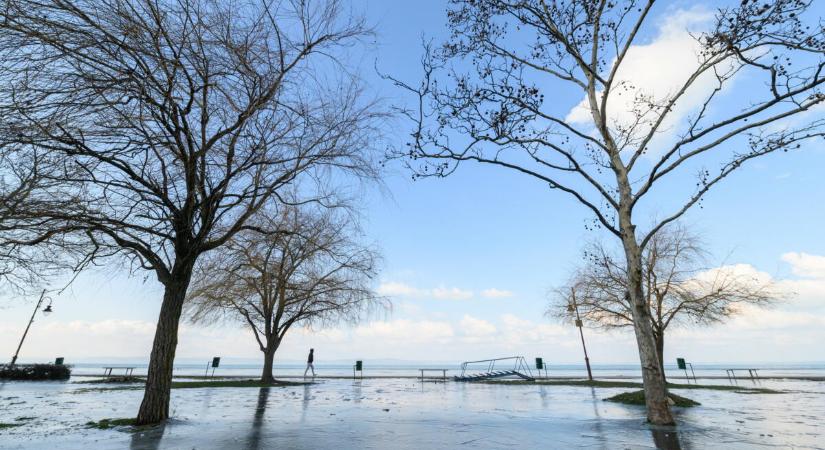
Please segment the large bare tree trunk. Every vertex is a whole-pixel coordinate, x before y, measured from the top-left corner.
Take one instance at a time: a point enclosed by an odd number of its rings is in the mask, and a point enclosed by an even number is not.
[[[626,254],[628,274],[628,293],[632,307],[634,327],[641,364],[648,418],[649,422],[659,425],[671,425],[675,423],[673,419],[667,399],[667,392],[661,368],[656,346],[649,308],[644,295],[642,283],[642,265],[641,252],[635,238],[634,227],[629,224],[623,230],[623,242]]]
[[[264,365],[260,381],[263,383],[274,383],[273,368],[274,356],[279,346],[280,341],[276,339],[273,339],[267,342],[267,347],[264,352]]]
[[[659,363],[660,371],[663,379],[667,384],[666,374],[664,368],[664,331],[659,329],[654,336]]]
[[[166,284],[150,358],[144,396],[135,422],[139,425],[154,424],[167,419],[169,415],[169,408],[174,360],[178,338],[179,322],[186,293],[191,277],[192,270],[190,266],[180,271]]]

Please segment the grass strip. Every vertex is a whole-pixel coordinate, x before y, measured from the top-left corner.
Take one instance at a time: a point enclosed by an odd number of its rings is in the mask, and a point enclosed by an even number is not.
[[[131,418],[121,418],[113,419],[107,418],[96,421],[90,421],[85,424],[87,428],[92,428],[104,430],[117,427],[134,426],[137,419]]]
[[[628,392],[623,393],[604,399],[606,401],[634,405],[638,405],[645,406],[645,395],[643,390],[638,391]],[[690,407],[699,406],[700,403],[688,398],[671,393],[669,393],[667,397],[672,401],[674,406],[681,407]]]

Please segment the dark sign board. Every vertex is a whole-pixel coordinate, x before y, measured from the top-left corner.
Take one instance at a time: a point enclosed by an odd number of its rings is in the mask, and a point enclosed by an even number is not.
[[[543,358],[539,357],[538,356],[535,360],[536,369],[541,370],[543,370],[544,366],[543,362]]]
[[[361,360],[357,360],[355,364],[355,370],[358,371],[362,371],[363,369],[363,363]]]
[[[218,368],[220,363],[220,357],[214,357],[212,361],[211,367],[214,368]]]
[[[57,365],[63,365],[64,361],[64,357],[57,357],[54,364]]]
[[[686,363],[684,358],[677,358],[677,364],[678,368],[682,370],[686,370]]]

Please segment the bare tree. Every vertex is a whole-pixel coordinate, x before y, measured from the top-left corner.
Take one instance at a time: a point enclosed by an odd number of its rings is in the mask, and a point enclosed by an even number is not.
[[[664,359],[665,331],[672,325],[704,325],[723,322],[741,311],[743,305],[766,306],[785,297],[773,282],[737,272],[735,267],[711,268],[707,263],[707,253],[699,239],[682,226],[673,224],[658,231],[642,252],[642,277],[644,298],[648,308],[661,372],[664,376]],[[632,305],[628,298],[629,283],[623,256],[610,251],[601,241],[589,246],[585,253],[585,264],[577,270],[568,283],[555,291],[548,314],[568,320],[575,319],[577,313],[568,306],[575,304],[582,320],[595,327],[609,330],[633,327]]]
[[[660,228],[680,217],[718,183],[746,163],[758,157],[799,147],[804,142],[822,138],[825,120],[805,113],[825,101],[822,91],[825,44],[822,19],[811,16],[810,0],[779,0],[771,2],[742,1],[737,7],[719,9],[709,32],[694,34],[699,50],[692,70],[686,70],[676,89],[666,93],[649,93],[626,77],[622,69],[635,45],[658,24],[650,19],[655,1],[559,0],[450,0],[447,13],[451,38],[442,46],[425,45],[422,82],[412,83],[388,77],[414,96],[415,107],[402,111],[414,126],[409,144],[391,155],[405,159],[416,176],[444,177],[454,172],[461,162],[470,161],[507,169],[528,176],[582,204],[595,217],[594,223],[622,241],[635,330],[641,363],[649,421],[660,425],[673,423],[656,353],[654,335],[643,289],[642,252]],[[637,217],[651,197],[669,184],[675,207],[647,230],[637,230]],[[582,96],[581,117],[571,118],[562,104],[569,91]],[[735,75],[765,89],[750,89],[747,95],[728,96]],[[701,99],[684,119],[673,111],[696,97]],[[683,180],[698,171],[697,184]],[[627,108],[622,106],[629,95],[632,100]],[[713,88],[701,89],[708,79]]]
[[[22,214],[32,215],[37,211],[45,211],[64,207],[75,200],[70,197],[63,196],[50,175],[61,167],[61,161],[45,153],[0,147],[0,289],[8,290],[17,294],[30,294],[40,289],[54,277],[68,270],[77,271],[89,261],[84,257],[87,249],[83,244],[58,234],[40,234],[36,240],[37,246],[32,246],[31,235],[17,227],[17,218]]]
[[[272,234],[253,232],[239,233],[217,254],[200,267],[188,295],[187,309],[193,322],[210,322],[218,320],[240,321],[251,330],[264,357],[261,382],[274,382],[272,371],[274,357],[287,332],[294,326],[325,326],[345,321],[354,322],[371,309],[384,307],[388,304],[372,290],[371,285],[377,272],[376,264],[378,257],[374,250],[357,242],[358,229],[351,220],[331,209],[313,210],[306,207],[287,207],[273,218],[259,217],[255,223],[262,229],[283,230]]]
[[[223,246],[237,233],[250,228],[246,221],[264,206],[279,202],[283,191],[300,180],[319,181],[315,187],[304,181],[301,201],[324,201],[323,181],[343,172],[348,177],[375,177],[371,155],[377,115],[361,93],[361,84],[335,56],[368,33],[362,20],[349,14],[337,0],[267,2],[261,1],[223,2],[215,0],[7,0],[0,11],[0,116],[12,119],[0,125],[0,143],[64,156],[66,169],[52,178],[77,201],[63,208],[18,214],[13,228],[30,232],[30,243],[55,234],[70,234],[93,244],[92,257],[124,257],[132,269],[152,271],[164,289],[144,395],[136,421],[142,425],[167,419],[179,321],[193,270],[200,256]]]
[[[15,155],[0,151],[0,278],[3,282],[4,287],[9,286],[16,290],[36,283],[38,278],[37,262],[41,260],[33,256],[27,247],[18,242],[14,238],[14,230],[9,228],[13,221],[9,219],[14,217],[21,208],[30,208],[35,191],[42,179],[39,174],[41,164],[36,156],[32,158],[14,158]]]

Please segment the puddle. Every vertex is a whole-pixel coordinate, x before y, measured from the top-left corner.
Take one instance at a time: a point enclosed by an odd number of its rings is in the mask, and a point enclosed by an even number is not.
[[[734,392],[701,390],[672,390],[700,402],[702,406],[676,411],[679,428],[655,428],[644,424],[644,409],[601,401],[627,389],[523,385],[511,386],[459,383],[422,383],[407,379],[374,379],[361,381],[329,380],[311,385],[270,388],[210,388],[173,390],[171,409],[174,419],[160,427],[133,432],[84,428],[87,421],[134,416],[142,398],[142,390],[95,390],[105,385],[17,382],[0,384],[0,422],[9,423],[20,417],[37,416],[37,420],[25,421],[19,426],[0,430],[0,448],[7,449],[109,449],[175,449],[268,448],[311,449],[469,449],[586,447],[599,449],[626,448],[752,448],[756,446],[822,448],[825,437],[819,425],[825,417],[825,382],[763,382],[764,387],[791,391],[783,394],[739,394]]]

